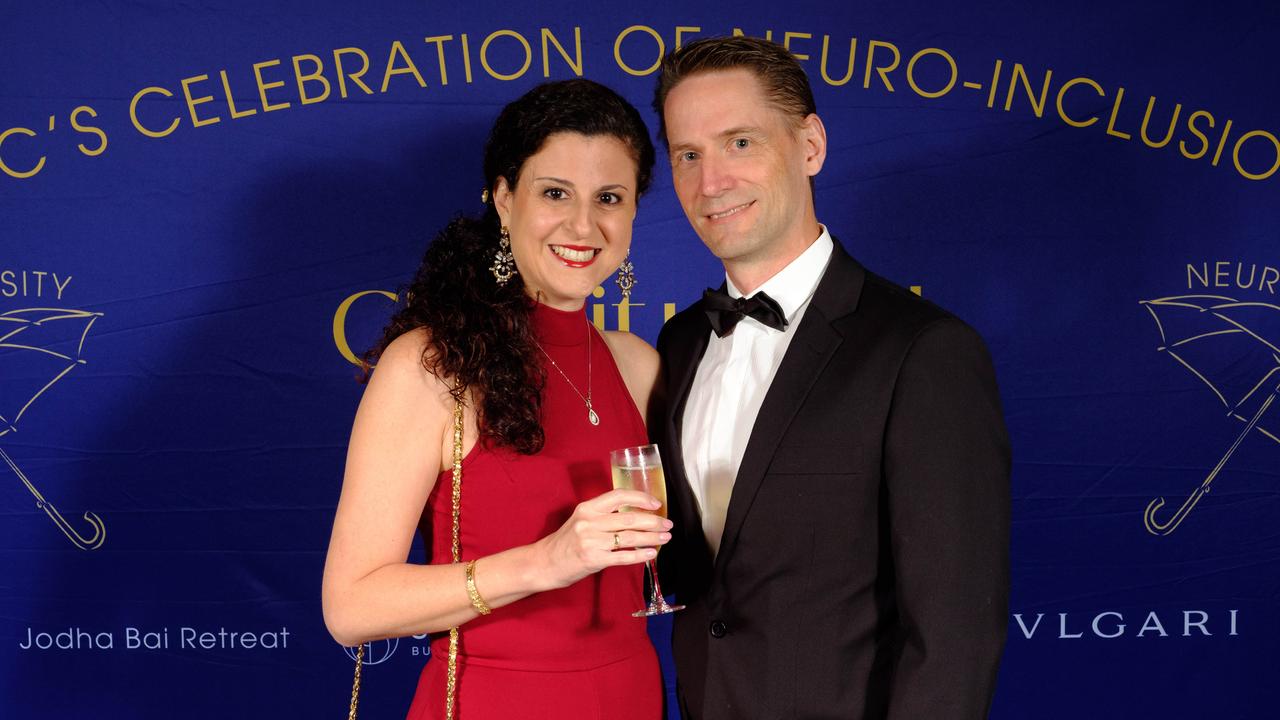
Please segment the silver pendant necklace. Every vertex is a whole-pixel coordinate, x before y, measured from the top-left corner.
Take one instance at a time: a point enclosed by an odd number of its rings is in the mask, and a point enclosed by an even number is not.
[[[591,358],[591,329],[589,323],[587,329],[588,334],[587,343],[588,377],[588,387],[586,395],[581,392],[536,339],[535,344],[548,360],[574,391],[583,401],[588,411],[588,420],[592,426],[597,426],[601,423],[599,416],[593,408],[591,382],[592,369]]]

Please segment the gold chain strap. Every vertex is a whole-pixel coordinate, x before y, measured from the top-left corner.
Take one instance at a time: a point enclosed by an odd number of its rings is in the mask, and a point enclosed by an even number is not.
[[[452,486],[452,559],[454,564],[461,563],[460,526],[460,516],[463,444],[463,406],[461,400],[455,400],[454,416]],[[457,686],[457,659],[459,632],[457,626],[449,628],[449,647],[447,663],[446,704],[446,720],[453,720]],[[357,715],[364,648],[362,643],[357,651],[348,720],[357,720]]]
[[[460,399],[455,402],[454,417],[452,488],[452,557],[454,565],[461,563],[460,517],[463,447],[463,407]],[[446,711],[445,720],[453,720],[457,688],[457,661],[459,632],[456,626],[449,629],[449,646],[447,668],[446,699]]]
[[[355,661],[355,669],[350,704],[348,720],[357,720],[357,715],[360,686],[361,680],[362,662],[364,654],[364,646],[362,643],[358,649]]]

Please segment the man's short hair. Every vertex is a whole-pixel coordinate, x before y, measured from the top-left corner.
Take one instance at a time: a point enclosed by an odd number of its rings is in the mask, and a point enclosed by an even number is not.
[[[702,73],[738,69],[748,70],[759,80],[769,101],[797,125],[810,114],[816,113],[816,105],[807,75],[793,54],[782,46],[769,40],[740,36],[699,39],[668,54],[662,60],[653,102],[659,121],[659,135],[665,144],[669,144],[666,134],[664,103],[670,92],[683,80]]]

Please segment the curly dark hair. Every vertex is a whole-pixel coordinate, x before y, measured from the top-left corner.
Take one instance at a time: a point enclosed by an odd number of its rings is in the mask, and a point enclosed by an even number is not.
[[[430,244],[412,282],[399,293],[399,306],[376,345],[363,357],[370,368],[394,339],[414,329],[426,328],[430,340],[422,355],[423,366],[437,377],[453,381],[452,396],[462,401],[469,391],[474,399],[481,438],[524,454],[538,453],[544,442],[541,415],[542,392],[546,377],[538,356],[529,316],[536,301],[529,297],[520,275],[499,286],[489,270],[498,242],[500,221],[491,199],[481,217],[458,217],[448,224]],[[557,133],[615,137],[629,149],[637,164],[637,197],[649,187],[655,152],[648,130],[638,111],[615,91],[590,80],[577,79],[541,84],[502,109],[489,134],[483,164],[485,187],[492,193],[500,176],[514,190],[523,164]]]

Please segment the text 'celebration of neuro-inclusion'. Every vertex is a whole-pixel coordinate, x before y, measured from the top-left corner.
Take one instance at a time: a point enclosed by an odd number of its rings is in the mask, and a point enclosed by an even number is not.
[[[1280,635],[1280,328],[1280,96],[1271,90],[1280,5],[1244,0],[1075,6],[981,1],[658,3],[628,6],[404,0],[174,3],[15,4],[0,18],[0,568],[0,694],[3,718],[373,718],[503,720],[1270,720],[1280,712],[1272,658]]]

